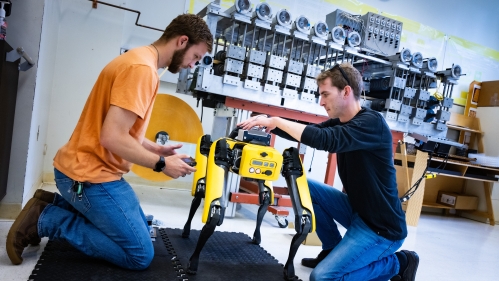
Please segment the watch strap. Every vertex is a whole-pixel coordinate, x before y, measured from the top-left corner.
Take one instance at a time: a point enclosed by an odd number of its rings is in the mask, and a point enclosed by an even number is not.
[[[166,163],[165,165],[165,160],[163,156],[162,157],[161,155],[159,160],[155,165],[155,166],[153,170],[156,172],[160,172],[164,170]]]

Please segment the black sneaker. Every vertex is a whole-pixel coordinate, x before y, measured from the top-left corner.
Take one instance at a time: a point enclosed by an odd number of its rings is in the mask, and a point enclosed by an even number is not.
[[[329,253],[333,250],[331,249],[327,250],[322,250],[318,255],[316,258],[303,258],[301,262],[302,265],[306,267],[313,268],[315,268]]]
[[[403,253],[407,256],[407,265],[405,269],[400,269],[400,270],[399,274],[395,276],[390,279],[392,281],[414,281],[419,262],[419,257],[416,252],[412,251],[405,250],[399,251]]]

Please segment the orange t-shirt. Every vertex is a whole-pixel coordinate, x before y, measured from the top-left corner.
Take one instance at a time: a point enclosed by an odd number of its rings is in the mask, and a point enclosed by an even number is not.
[[[159,78],[157,72],[157,62],[158,58],[157,51],[151,46],[145,46],[130,50],[111,61],[101,72],[88,98],[76,127],[69,141],[57,153],[54,159],[54,167],[75,181],[98,183],[119,180],[123,174],[129,171],[132,164],[106,149],[100,143],[101,128],[111,104],[133,112],[139,116],[130,131],[130,135],[139,142],[142,143],[151,114],[159,83]]]

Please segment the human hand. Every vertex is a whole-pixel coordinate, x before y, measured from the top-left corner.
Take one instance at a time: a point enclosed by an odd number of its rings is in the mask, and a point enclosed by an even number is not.
[[[163,173],[168,176],[172,178],[176,179],[181,176],[184,177],[184,176],[196,171],[196,168],[192,167],[185,163],[182,159],[184,158],[188,158],[191,156],[184,154],[175,154],[165,158],[165,168],[163,169]]]
[[[274,118],[269,118],[265,115],[258,115],[250,118],[236,125],[240,127],[245,130],[249,130],[254,127],[259,127],[259,128],[263,127],[267,128],[264,130],[268,133],[272,130],[276,128],[275,121],[274,123]]]
[[[177,154],[177,153],[175,150],[180,148],[184,145],[182,144],[174,144],[172,145],[166,145],[160,146],[159,151],[159,155],[166,157],[171,156]]]

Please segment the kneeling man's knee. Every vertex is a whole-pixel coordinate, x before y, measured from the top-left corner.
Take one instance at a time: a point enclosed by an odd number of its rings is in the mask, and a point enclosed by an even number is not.
[[[136,253],[130,257],[129,269],[136,270],[144,270],[148,268],[152,261],[154,256],[154,249],[151,242],[151,244],[150,245],[144,246],[144,248],[139,252],[141,253]]]

